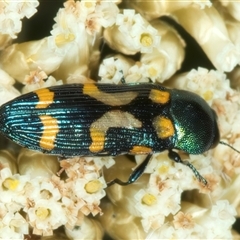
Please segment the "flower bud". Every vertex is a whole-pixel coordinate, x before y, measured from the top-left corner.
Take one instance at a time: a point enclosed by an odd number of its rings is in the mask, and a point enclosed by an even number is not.
[[[140,0],[136,0],[134,1],[126,1],[126,5],[131,8],[133,8],[142,15],[149,21],[155,19],[159,18],[160,16],[164,16],[169,15],[175,11],[181,9],[185,8],[187,9],[191,7],[202,9],[206,7],[210,7],[212,5],[211,1],[207,0],[199,1],[190,1],[192,0],[186,1],[176,1],[175,0],[174,5],[172,1],[160,1],[152,0],[144,1]]]
[[[185,50],[184,52],[185,43],[174,29],[163,22],[158,20],[154,20],[156,21],[151,22],[152,26],[157,29],[158,33],[161,37],[161,42],[159,47],[154,51],[150,53],[145,53],[141,55],[141,63],[145,64],[147,69],[148,77],[153,81],[157,81],[162,83],[165,80],[169,78],[180,68],[185,56]]]
[[[26,149],[22,149],[19,154],[17,161],[18,163],[19,173],[22,175],[29,175],[33,178],[37,176],[47,177],[51,177],[51,176],[56,174],[59,169],[59,163],[57,159],[57,157],[48,155],[46,155],[42,153],[37,152]]]
[[[5,167],[11,168],[10,169],[13,175],[17,173],[17,168],[16,159],[13,154],[12,155],[9,151],[5,150],[0,150],[0,167],[1,165],[0,169],[4,168]]]
[[[110,46],[112,48],[124,54],[131,55],[135,54],[139,51],[143,53],[148,52],[152,52],[154,47],[159,47],[160,40],[160,36],[158,34],[157,30],[152,27],[140,14],[135,14],[135,10],[124,10],[122,14],[118,14],[115,25],[104,30],[104,37],[107,42]]]
[[[0,61],[2,69],[6,71],[10,76],[22,83],[24,82],[26,75],[35,70],[39,68],[43,70],[47,74],[51,73],[58,68],[63,59],[62,55],[58,54],[48,47],[48,38],[42,38],[44,39],[34,41],[26,42],[18,44],[14,44],[5,49],[2,53],[0,57]]]
[[[145,239],[146,234],[142,228],[141,219],[132,215],[132,214],[128,212],[122,207],[116,206],[113,204],[109,202],[103,202],[102,207],[104,214],[98,218],[100,221],[107,233],[114,239]]]
[[[216,68],[220,71],[230,71],[238,64],[239,60],[239,53],[229,38],[228,33],[226,27],[222,18],[215,8],[211,7],[211,8],[200,9],[192,8],[184,8],[173,13],[177,19],[178,23],[182,25],[196,40],[202,48]]]
[[[77,226],[71,230],[67,228],[65,228],[65,232],[67,236],[70,240],[79,240],[79,238],[83,240],[89,240],[102,239],[104,233],[102,228],[100,224],[97,220],[91,219],[93,218],[84,217],[84,218],[80,226]]]

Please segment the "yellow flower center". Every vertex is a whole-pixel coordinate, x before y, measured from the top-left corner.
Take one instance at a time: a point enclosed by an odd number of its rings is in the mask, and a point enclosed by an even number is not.
[[[144,33],[143,35],[142,33],[140,40],[141,44],[145,47],[148,47],[152,45],[153,44],[153,40],[150,34]]]
[[[150,206],[154,205],[157,201],[156,197],[153,195],[149,193],[145,194],[142,198],[142,204],[144,204]]]
[[[157,74],[157,70],[155,68],[151,67],[148,69],[148,72],[150,76],[155,77]]]
[[[7,190],[16,190],[16,188],[17,188],[19,184],[19,180],[10,178],[6,178],[4,182],[3,183],[3,187]]]
[[[212,99],[213,95],[212,91],[209,90],[207,91],[203,94],[204,99],[207,101]]]
[[[75,35],[71,33],[65,34],[62,33],[62,34],[57,35],[55,38],[55,43],[57,47],[60,47],[67,43],[74,41],[75,37]]]
[[[94,193],[98,192],[102,187],[102,183],[98,180],[96,179],[97,180],[92,180],[88,182],[85,186],[85,188],[86,192],[91,194]]]
[[[45,220],[46,218],[50,216],[50,210],[47,208],[43,207],[39,207],[35,212],[36,216],[41,220]]]
[[[85,2],[84,4],[86,8],[90,8],[94,7],[94,3],[90,2]]]
[[[164,174],[168,173],[169,169],[169,166],[167,165],[161,165],[158,169],[159,174]]]

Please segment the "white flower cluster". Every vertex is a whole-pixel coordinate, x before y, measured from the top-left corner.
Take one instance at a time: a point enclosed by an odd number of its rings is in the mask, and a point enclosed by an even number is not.
[[[240,2],[236,1],[199,0],[179,1],[141,1],[67,0],[54,19],[55,23],[48,37],[34,41],[10,44],[21,30],[21,19],[25,17],[29,18],[34,14],[39,3],[37,0],[25,1],[6,1],[0,1],[0,105],[22,94],[40,88],[69,83],[96,82],[89,77],[99,78],[99,82],[115,84],[149,82],[163,83],[167,87],[181,89],[194,92],[201,96],[216,111],[222,141],[240,150],[240,94],[238,90],[240,82]],[[170,161],[166,152],[154,154],[143,176],[135,183],[124,187],[116,184],[108,188],[106,182],[115,178],[126,179],[136,165],[125,156],[116,157],[117,161],[110,157],[93,157],[65,159],[60,164],[55,157],[21,149],[1,138],[0,165],[0,239],[30,239],[32,235],[42,235],[41,239],[80,239],[102,239],[104,231],[114,239],[230,239],[234,236],[231,229],[236,217],[240,217],[240,197],[239,192],[240,154],[223,145],[219,145],[213,149],[201,155],[190,155],[178,152],[182,159],[190,162],[208,182],[206,186],[199,183],[188,166]],[[174,27],[161,20],[160,16],[170,16],[195,39],[217,70],[210,70],[200,67],[181,74],[177,73],[184,61],[186,44]],[[115,50],[117,54],[104,57],[100,63],[100,48],[102,39],[110,48]],[[137,164],[143,160],[144,156],[135,156]],[[15,88],[15,81],[24,86]],[[89,213],[94,217],[88,218]]]
[[[100,201],[105,195],[106,184],[104,179],[100,176],[99,171],[100,170],[94,162],[80,158],[73,158],[75,159],[61,161],[61,165],[64,169],[67,175],[67,180],[62,180],[57,176],[52,174],[52,177],[35,176],[40,173],[36,170],[33,178],[30,174],[12,174],[10,168],[6,167],[0,171],[0,189],[1,193],[0,204],[1,219],[0,234],[0,239],[24,239],[25,235],[29,234],[29,229],[32,228],[32,233],[37,235],[50,236],[53,234],[53,230],[64,225],[70,237],[75,226],[79,226],[88,221],[85,216],[89,215],[90,213],[94,216],[102,213],[99,207]],[[91,225],[82,229],[82,234],[87,231]],[[28,162],[28,167],[32,167],[31,158]],[[49,162],[45,161],[45,168]],[[38,163],[40,167],[42,166]]]
[[[25,17],[29,18],[37,12],[36,8],[39,4],[38,0],[34,0],[28,1],[29,0],[17,1],[6,0],[0,2],[0,28],[1,38],[3,34],[4,35],[9,35],[11,39],[12,38],[16,38],[18,33],[21,31],[22,26],[21,19]]]

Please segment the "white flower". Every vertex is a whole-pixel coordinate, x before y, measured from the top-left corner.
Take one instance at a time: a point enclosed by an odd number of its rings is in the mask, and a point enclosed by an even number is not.
[[[153,52],[153,49],[156,48],[156,49],[159,48],[160,44],[160,36],[157,30],[150,25],[147,26],[143,28],[136,26],[136,28],[131,31],[132,37],[133,35],[133,41],[135,45],[135,48],[140,49],[140,52],[143,53],[149,53]]]
[[[213,99],[224,98],[225,98],[227,92],[232,93],[233,91],[230,87],[230,83],[225,74],[220,72],[221,71],[210,70],[203,68],[199,67],[197,70],[193,69],[189,72],[176,77],[174,85],[174,87],[191,91],[196,93],[202,97],[211,105]]]
[[[0,239],[2,240],[6,240],[6,239],[10,240],[10,239],[14,240],[18,239],[16,240],[24,240],[24,235],[22,234],[17,233],[9,226],[5,226],[1,228],[0,231]]]
[[[24,234],[28,234],[28,231],[29,227],[27,222],[23,217],[23,216],[19,214],[19,212],[14,213],[12,212],[8,212],[1,221],[4,225],[9,227],[13,232],[19,235],[18,237],[21,238],[19,237],[23,238],[24,236]]]
[[[22,27],[22,24],[21,19],[26,16],[28,18],[30,18],[33,14],[37,12],[36,8],[39,4],[38,0],[33,0],[31,1],[5,1],[1,3],[1,11],[2,9],[0,16],[0,32],[3,34],[9,34],[12,38],[16,38],[17,36],[16,34],[20,32]]]
[[[134,25],[138,25],[140,26],[144,24],[143,18],[142,18],[140,14],[135,14],[135,11],[130,9],[124,9],[122,14],[117,14],[116,19],[116,25],[119,26],[119,29],[121,32],[129,34],[129,33],[132,29]]]
[[[0,186],[1,192],[0,201],[6,203],[6,204],[10,204],[13,202],[19,204],[19,207],[24,205],[26,201],[25,190],[26,189],[24,189],[26,185],[30,180],[29,176],[21,176],[18,174],[12,175],[12,174],[9,168],[5,168],[0,171]]]
[[[74,13],[75,16],[77,21],[83,23],[85,26],[86,31],[89,35],[93,35],[93,37],[96,33],[101,31],[101,27],[108,27],[114,24],[115,22],[116,15],[118,14],[119,10],[115,3],[114,2],[110,2],[98,1],[94,0],[90,2],[85,0],[80,2],[76,0],[76,2],[71,0],[64,3],[65,9],[66,12],[70,13]]]
[[[230,228],[233,223],[235,222],[236,210],[231,206],[227,200],[218,200],[214,206],[213,206],[210,214],[215,220],[216,221],[224,225],[226,229]]]
[[[216,112],[218,117],[219,125],[221,132],[221,137],[228,137],[231,132],[235,132],[235,129],[231,128],[233,127],[233,125],[238,117],[237,115],[238,113],[238,103],[225,100],[226,99],[217,99],[213,101],[212,107]]]
[[[148,54],[145,54],[141,59],[142,67],[140,68],[144,68],[144,76],[147,78],[151,79],[152,82],[157,82],[155,81],[162,82],[166,79],[164,77],[163,79],[164,72],[162,71],[167,71],[170,69],[166,69],[170,66],[166,66],[164,58],[168,58],[164,55],[165,54],[159,53],[157,49],[154,49],[156,50]],[[143,71],[141,70],[140,70],[141,72]],[[133,70],[132,68],[131,71]]]
[[[8,209],[5,204],[5,203],[0,202],[0,221],[1,219],[0,223],[1,221],[0,226],[2,226],[2,223],[1,225],[2,221],[2,220],[7,213],[8,213]]]
[[[8,3],[7,8],[9,12],[13,12],[18,13],[21,17],[22,18],[26,16],[28,18],[29,18],[34,15],[37,11],[36,9],[39,4],[38,0],[32,0],[30,1],[26,0],[23,0],[19,1],[8,1]]]
[[[158,48],[160,43],[160,37],[157,30],[150,25],[140,14],[135,14],[135,10],[124,10],[122,14],[118,14],[116,18],[116,23],[113,27],[105,29],[104,36],[106,40],[112,48],[117,50],[125,54],[134,54],[138,52],[152,52],[154,48]]]
[[[97,15],[99,15],[100,16],[96,19],[104,28],[112,26],[115,23],[117,14],[119,13],[119,10],[115,3],[111,2],[107,2],[101,1],[100,4],[97,4],[96,7],[95,11]]]
[[[69,48],[78,42],[80,37],[84,37],[85,34],[83,30],[84,29],[84,25],[83,23],[78,21],[77,16],[70,12],[68,12],[64,9],[59,9],[57,15],[54,19],[56,23],[54,24],[53,29],[51,32],[51,36],[52,35],[49,39],[49,46],[54,49],[58,52],[64,54],[69,50]]]
[[[113,157],[85,157],[86,161],[88,162],[93,161],[94,163],[97,167],[97,168],[101,169],[104,165],[107,168],[109,168],[115,164],[115,161]]]
[[[77,226],[81,225],[81,223],[83,219],[83,215],[79,210],[79,206],[71,199],[66,197],[62,197],[62,200],[61,200],[65,214],[66,218],[67,218],[67,222],[65,226],[68,229],[72,229],[75,227],[73,226],[79,225]]]
[[[52,235],[54,229],[58,228],[58,227],[67,223],[67,219],[63,208],[62,203],[59,202],[52,199],[40,199],[35,202],[34,206],[30,207],[26,212],[29,219],[29,223],[33,228],[33,234],[41,235],[41,234],[46,236],[48,235]]]
[[[95,51],[98,51],[100,40],[98,28],[98,22],[95,22],[94,19],[88,19],[89,15],[88,14],[88,7],[84,8],[81,8],[80,5],[70,0],[70,5],[65,5],[66,7],[59,10],[55,19],[56,23],[53,27],[53,29],[51,32],[52,36],[49,39],[49,48],[60,54],[64,57],[62,62],[58,69],[54,73],[55,78],[68,79],[71,81],[79,75],[89,75],[89,64],[91,61],[97,62],[97,58],[99,58],[99,54],[95,54]],[[95,59],[91,59],[91,54],[95,55]],[[87,12],[81,12],[85,9]],[[91,35],[91,31],[95,33]],[[88,6],[87,2],[85,6]]]
[[[161,42],[159,46],[153,49],[155,50],[148,53],[142,54],[140,59],[141,63],[145,64],[147,69],[147,75],[153,82],[157,81],[161,83],[169,78],[180,68],[185,56],[185,42],[176,31],[174,28],[163,22],[158,19],[150,23],[156,29],[158,33],[161,37]]]
[[[184,230],[184,228],[189,235],[193,232],[195,235],[197,232],[201,232],[203,229],[200,227],[198,227],[194,220],[192,215],[189,213],[184,213],[180,211],[174,217],[174,219],[173,224],[176,230],[180,230],[180,229]]]
[[[154,154],[153,156],[150,163],[147,167],[146,171],[145,172],[151,173],[155,172],[155,174],[158,174],[160,179],[164,180],[168,178],[173,178],[173,177],[176,173],[176,169],[174,165],[174,161],[168,158],[167,152],[162,152],[164,153]]]
[[[140,212],[141,216],[145,218],[152,216],[154,216],[162,213],[162,205],[160,196],[158,196],[155,192],[153,193],[146,190],[141,189],[135,194],[134,198],[135,198],[137,202],[135,206],[136,210]]]
[[[144,82],[149,82],[148,66],[139,62],[138,62],[130,68],[125,78],[126,83]]]
[[[81,19],[82,21],[86,20],[82,17],[84,17],[86,18],[87,14],[91,14],[95,9],[97,4],[97,0],[93,0],[91,1],[87,0],[83,0],[79,2],[80,1],[77,1],[71,0],[67,2],[66,1],[64,5],[67,9],[69,7],[67,6],[68,2],[69,2],[76,8],[75,10],[79,11],[80,16],[82,13],[82,15]]]
[[[163,224],[165,220],[165,216],[162,214],[155,214],[157,215],[145,217],[141,219],[142,226],[145,232],[147,233],[153,231],[151,230],[159,229]]]
[[[46,181],[42,181],[40,186],[39,191],[40,195],[39,198],[48,199],[52,199],[56,201],[60,200],[61,196],[61,195],[58,188],[55,186],[54,186],[52,182],[48,181],[44,180]]]
[[[15,38],[18,36],[15,34],[20,32],[22,27],[22,23],[20,20],[20,16],[13,12],[11,12],[5,15],[3,14],[0,14],[0,32],[3,34],[7,34],[11,36],[11,38]]]
[[[88,157],[87,159],[80,157],[73,157],[75,158],[65,159],[67,160],[62,160],[60,164],[62,168],[66,171],[67,176],[70,177],[66,180],[69,182],[69,181],[81,178],[83,178],[87,175],[92,174],[96,174],[94,175],[98,176],[100,175],[99,171],[102,167],[104,165],[100,164],[95,164],[92,157]]]
[[[102,64],[100,65],[99,72],[99,76],[102,77],[101,83],[102,82],[111,81],[114,83],[118,84],[121,80],[123,76],[123,73],[120,71],[124,71],[121,69],[123,68],[120,61],[119,60],[112,57],[110,58],[104,59]]]
[[[101,80],[100,81],[104,83],[113,83],[117,84],[121,82],[121,81],[127,73],[129,69],[133,64],[133,61],[131,61],[127,59],[120,55],[116,55],[118,56],[107,58],[105,58],[99,68],[99,75],[101,78]]]
[[[105,196],[106,194],[104,190],[105,187],[106,189],[106,183],[103,177],[99,177],[98,174],[95,173],[85,174],[84,178],[78,179],[77,178],[74,184],[74,191],[77,197],[78,197],[91,204],[92,203],[97,202]]]
[[[173,188],[166,189],[162,192],[158,193],[155,189],[150,188],[145,190],[141,189],[140,191],[136,193],[134,197],[137,201],[135,205],[136,210],[141,214],[139,215],[143,218],[142,221],[143,227],[145,231],[149,231],[149,229],[153,229],[160,226],[164,223],[166,217],[167,217],[171,214],[176,214],[180,210],[181,192]]]
[[[58,85],[62,85],[63,84],[62,80],[58,80],[58,82],[53,76],[49,76],[49,78],[45,72],[38,69],[38,70],[30,72],[30,74],[26,76],[25,80],[24,81],[26,85],[23,87],[22,92],[23,94],[29,92],[34,91],[40,88],[45,88]],[[46,81],[43,80],[46,79]]]
[[[28,224],[26,220],[18,213],[20,212],[15,212],[16,209],[12,208],[8,208],[5,204],[1,203],[0,204],[0,238],[3,239],[24,239],[24,234],[28,234]],[[10,202],[9,205],[11,204]]]
[[[190,154],[189,156],[189,160],[188,161],[192,163],[196,169],[203,174],[208,174],[213,172],[212,160],[213,161],[214,161],[213,159],[212,152],[209,151],[207,154],[201,155],[194,155]]]

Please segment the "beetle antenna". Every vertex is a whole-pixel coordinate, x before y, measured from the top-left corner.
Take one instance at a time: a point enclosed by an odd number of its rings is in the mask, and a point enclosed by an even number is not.
[[[225,142],[221,141],[219,141],[220,144],[230,147],[230,148],[240,154],[240,151],[235,148],[229,144]]]

